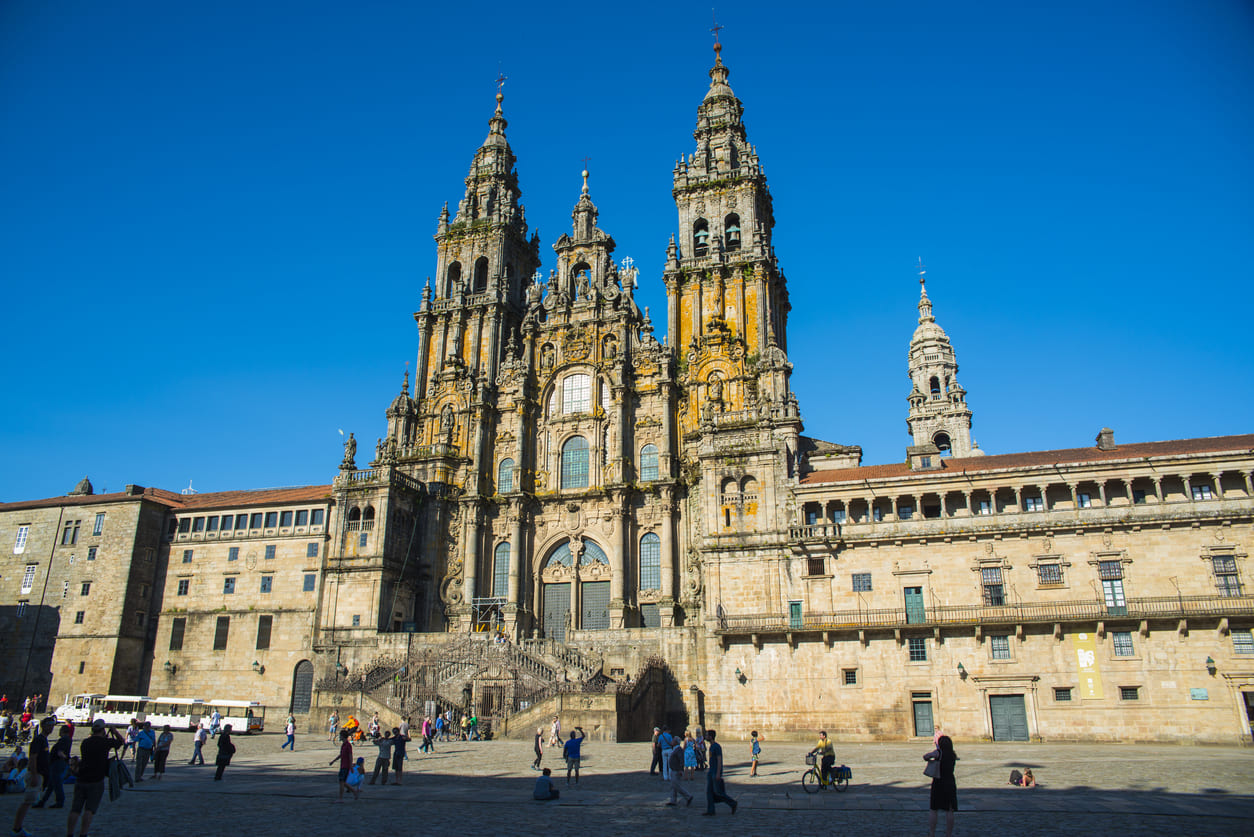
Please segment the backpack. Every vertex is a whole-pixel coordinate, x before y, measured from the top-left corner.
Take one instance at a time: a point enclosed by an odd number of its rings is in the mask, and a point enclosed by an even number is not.
[[[1013,769],[1010,775],[1009,784],[1017,786],[1022,785],[1023,775],[1018,769]]]
[[[680,771],[684,769],[684,748],[676,746],[671,752],[668,765],[671,770],[676,771]]]

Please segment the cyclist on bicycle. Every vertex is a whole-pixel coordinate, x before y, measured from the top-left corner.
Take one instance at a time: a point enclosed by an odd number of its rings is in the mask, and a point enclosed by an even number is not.
[[[809,755],[817,755],[821,757],[820,772],[824,783],[831,781],[831,771],[834,766],[835,758],[834,747],[832,743],[827,737],[826,730],[819,732],[819,739],[816,747],[810,751]]]

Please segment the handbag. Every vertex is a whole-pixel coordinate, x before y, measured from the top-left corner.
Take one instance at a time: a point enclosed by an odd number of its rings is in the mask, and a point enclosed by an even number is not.
[[[924,771],[924,775],[931,778],[938,778],[940,774],[940,766],[939,761],[929,761],[925,767]]]

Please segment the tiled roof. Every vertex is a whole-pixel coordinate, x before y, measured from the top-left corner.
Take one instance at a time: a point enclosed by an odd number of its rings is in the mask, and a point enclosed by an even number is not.
[[[1094,446],[1090,447],[961,458],[945,458],[941,470],[912,471],[907,463],[882,464],[856,468],[813,472],[800,479],[803,485],[834,483],[912,476],[933,478],[946,474],[983,472],[1016,468],[1027,468],[1051,465],[1069,465],[1230,452],[1254,452],[1254,434],[1239,435],[1117,445],[1113,450],[1102,450]]]
[[[94,495],[70,495],[0,504],[0,512],[23,509],[52,508],[64,506],[87,506],[130,501],[148,500],[175,509],[202,509],[329,501],[331,493],[331,485],[320,485],[270,489],[216,492],[185,495],[163,489],[135,487],[135,493],[120,492]]]

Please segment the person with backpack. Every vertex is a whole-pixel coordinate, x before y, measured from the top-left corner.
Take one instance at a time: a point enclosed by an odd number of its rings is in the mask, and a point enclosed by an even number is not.
[[[201,722],[198,726],[194,738],[194,753],[188,765],[205,764],[202,750],[209,737],[208,731],[202,718]]]
[[[671,797],[667,805],[676,806],[678,796],[684,796],[685,804],[690,806],[694,797],[684,789],[681,784],[685,766],[685,751],[683,747],[676,746],[671,748],[669,752],[669,783],[671,787]]]

